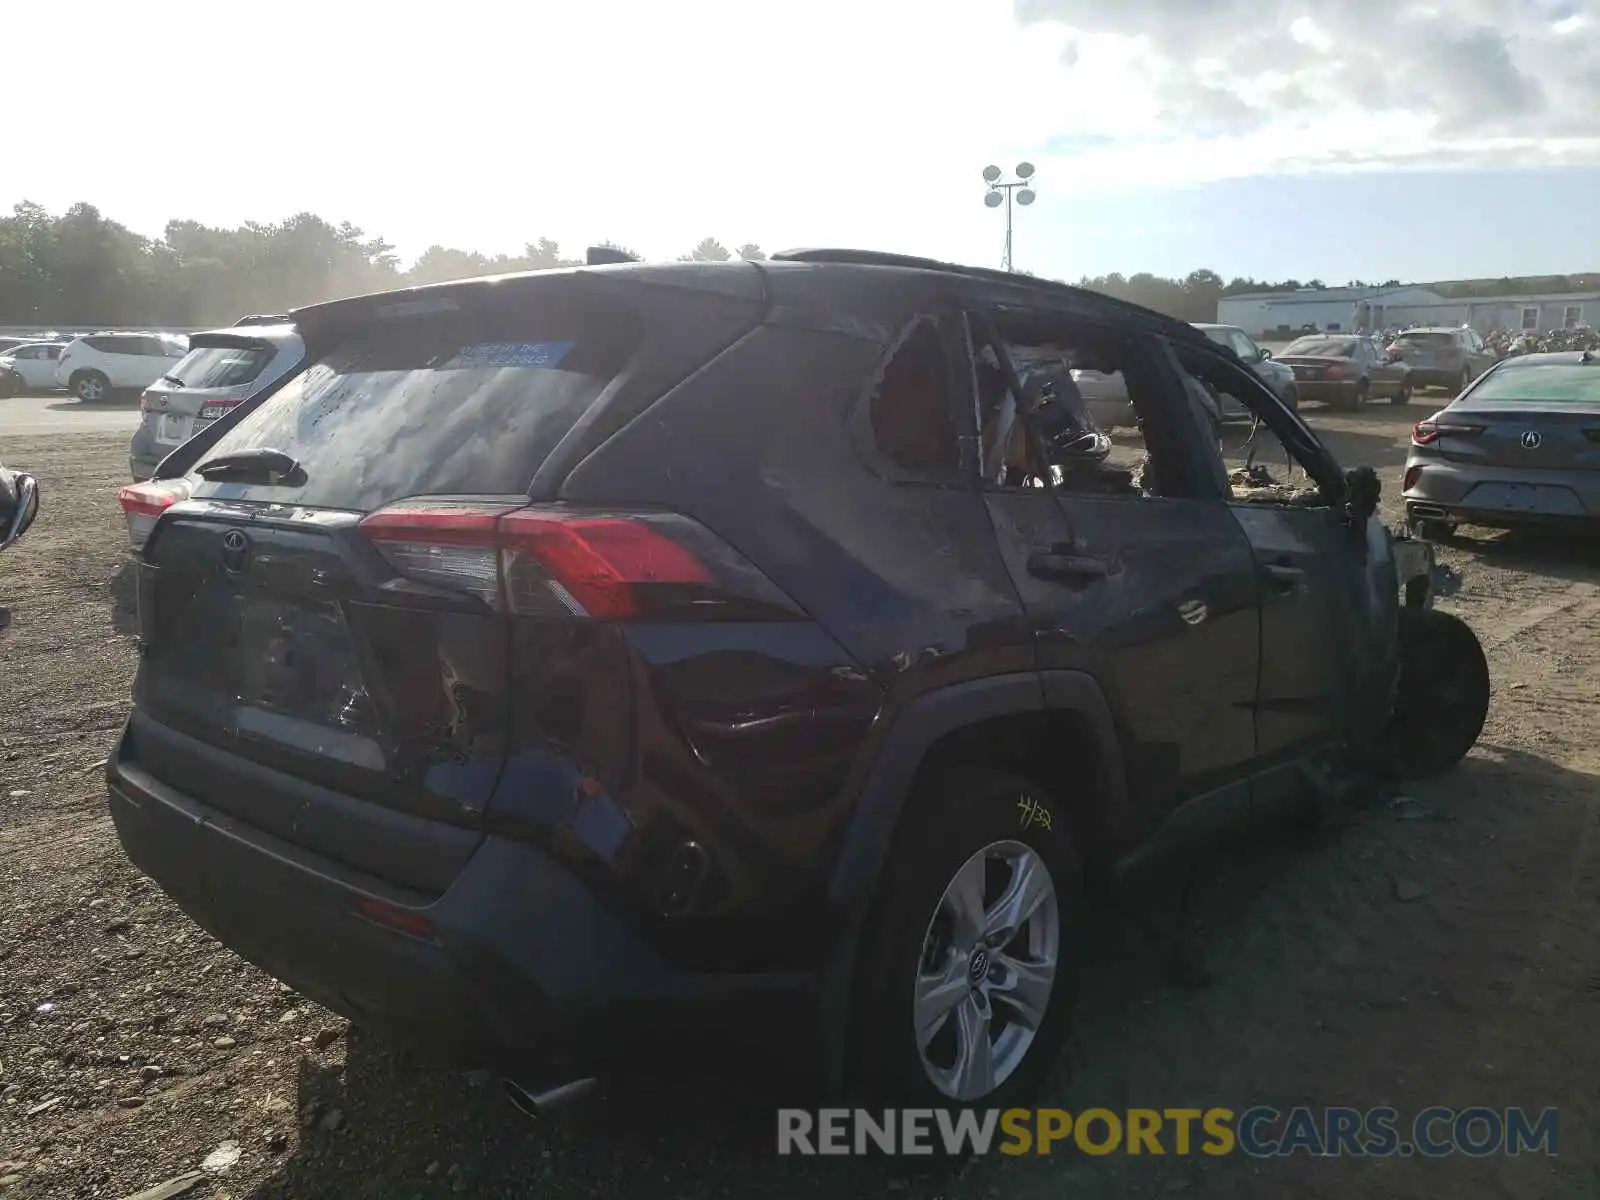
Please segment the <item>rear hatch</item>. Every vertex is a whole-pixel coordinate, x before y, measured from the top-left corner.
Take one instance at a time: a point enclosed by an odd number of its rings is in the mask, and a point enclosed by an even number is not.
[[[1476,386],[1434,418],[1435,446],[1442,456],[1450,460],[1534,471],[1600,469],[1600,362],[1571,361],[1522,365],[1509,363],[1485,375]]]
[[[271,387],[304,362],[305,342],[288,326],[272,336],[217,332],[192,335],[188,354],[142,393],[141,408],[158,452],[169,452],[257,393]]]
[[[295,317],[312,348],[310,366],[223,431],[186,479],[141,486],[158,516],[139,559],[141,655],[128,753],[154,777],[272,833],[408,887],[442,891],[473,849],[505,757],[511,705],[513,614],[555,628],[550,644],[573,658],[592,640],[574,621],[617,597],[618,575],[604,573],[651,531],[599,517],[581,528],[527,515],[536,472],[569,462],[749,328],[759,315],[759,294],[739,296],[644,284],[623,274],[577,272],[467,285],[307,309]],[[640,560],[671,572],[670,552]],[[625,671],[605,677],[625,689]],[[609,706],[626,717],[625,697]]]
[[[1458,371],[1464,364],[1464,355],[1453,334],[1443,331],[1406,333],[1397,338],[1393,344],[1403,361],[1414,370]]]

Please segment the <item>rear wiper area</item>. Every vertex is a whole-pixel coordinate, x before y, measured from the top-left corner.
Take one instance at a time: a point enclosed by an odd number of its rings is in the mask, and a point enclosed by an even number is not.
[[[193,470],[207,481],[253,483],[272,485],[298,486],[303,483],[306,477],[297,460],[281,450],[265,447],[260,447],[224,454],[201,463]]]
[[[185,387],[186,385],[182,379],[170,374],[161,375],[161,381],[170,383],[177,387]]]

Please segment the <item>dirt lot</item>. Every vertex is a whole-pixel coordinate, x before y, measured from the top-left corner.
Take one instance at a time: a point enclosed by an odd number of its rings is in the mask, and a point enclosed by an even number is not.
[[[1487,1196],[1550,1199],[1600,1196],[1596,1068],[1600,1066],[1600,870],[1600,751],[1586,707],[1600,688],[1600,554],[1581,544],[1500,535],[1445,552],[1460,589],[1445,602],[1472,620],[1489,649],[1497,695],[1481,745],[1458,772],[1410,790],[1418,803],[1354,810],[1306,841],[1264,836],[1208,864],[1196,890],[1198,945],[1214,982],[1195,990],[1167,982],[1152,943],[1128,919],[1102,915],[1079,1028],[1041,1103],[1071,1108],[1391,1103],[1407,1117],[1429,1104],[1560,1107],[1560,1157],[1399,1159],[999,1158],[936,1170],[891,1163],[778,1160],[772,1155],[771,1082],[748,1068],[634,1085],[550,1128],[530,1125],[487,1082],[397,1053],[297,997],[201,934],[124,860],[106,817],[99,768],[123,718],[135,658],[114,488],[122,482],[127,435],[74,429],[69,437],[9,431],[0,406],[0,444],[8,461],[43,479],[45,514],[26,540],[0,558],[0,603],[12,619],[0,647],[0,1192],[12,1197],[126,1197],[188,1173],[160,1197],[633,1196],[854,1195],[1063,1197]],[[1428,410],[1425,404],[1314,418],[1347,463],[1374,462],[1393,493],[1408,424]]]

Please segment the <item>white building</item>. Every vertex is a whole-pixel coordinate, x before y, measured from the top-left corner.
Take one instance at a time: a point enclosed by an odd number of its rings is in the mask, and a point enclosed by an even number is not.
[[[1448,326],[1470,325],[1482,334],[1499,328],[1544,333],[1558,329],[1600,325],[1600,292],[1449,299],[1424,286],[1403,285],[1396,287],[1335,288],[1229,296],[1218,300],[1218,323],[1238,326],[1256,337],[1286,337],[1309,331],[1377,330],[1419,325]]]
[[[1441,300],[1439,304],[1409,311],[1403,324],[1469,325],[1483,333],[1497,329],[1544,333],[1555,330],[1600,324],[1600,292],[1545,294]]]
[[[1414,323],[1410,318],[1399,319],[1395,314],[1449,303],[1443,297],[1423,286],[1403,285],[1396,287],[1342,287],[1271,293],[1258,293],[1224,297],[1218,301],[1218,323],[1237,326],[1256,337],[1285,337],[1311,331],[1344,332],[1359,328],[1380,329],[1390,325]]]

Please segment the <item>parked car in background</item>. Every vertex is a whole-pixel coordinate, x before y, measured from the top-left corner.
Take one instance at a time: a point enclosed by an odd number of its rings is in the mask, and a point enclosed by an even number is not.
[[[1348,410],[1357,408],[1374,398],[1384,398],[1395,404],[1409,403],[1413,388],[1409,367],[1400,359],[1392,355],[1372,336],[1326,334],[1300,338],[1283,349],[1277,357],[1276,362],[1292,369],[1302,399],[1322,402],[1332,408]]]
[[[1197,328],[1212,341],[1233,351],[1246,366],[1275,394],[1291,409],[1297,408],[1300,397],[1293,371],[1276,361],[1271,351],[1259,346],[1242,330],[1237,327],[1217,324],[1195,324]],[[1248,415],[1243,407],[1230,397],[1224,397],[1222,414],[1225,419]]]
[[[105,332],[78,337],[69,342],[61,354],[56,367],[56,381],[81,401],[92,402],[107,399],[114,391],[144,389],[155,381],[188,352],[188,341],[181,334]]]
[[[1590,530],[1600,526],[1600,355],[1589,350],[1520,355],[1501,361],[1443,409],[1415,425],[1402,482],[1407,517],[1425,538],[1445,538],[1461,523],[1497,528],[1541,523]]]
[[[251,325],[246,333],[237,327],[194,334],[189,339],[189,353],[145,389],[141,396],[141,421],[131,440],[130,471],[135,482],[150,478],[161,459],[192,436],[249,399],[271,391],[304,361],[305,345],[292,324]]]
[[[1150,889],[1234,824],[1327,804],[1377,756],[1411,771],[1442,770],[1467,753],[1488,710],[1488,670],[1470,628],[1427,604],[1426,546],[1409,571],[1377,514],[1376,475],[1344,471],[1311,429],[1233,356],[1181,321],[1063,284],[891,255],[815,250],[754,262],[619,265],[471,280],[322,304],[292,314],[313,361],[270,395],[234,409],[121,493],[153,526],[137,557],[140,649],[129,720],[105,767],[110,813],[130,858],[212,935],[311,999],[374,1029],[490,1063],[551,1072],[526,1084],[578,1087],[609,1059],[703,1021],[721,1031],[742,1016],[858,1094],[905,1106],[1009,1106],[1052,1069],[1071,1023],[1090,878]],[[1128,376],[1150,451],[1138,472],[1053,437],[1021,364],[1054,358]],[[1294,493],[1237,494],[1205,419],[1185,400],[1183,372],[1250,403],[1309,481]],[[1391,760],[1421,696],[1445,738]],[[1424,659],[1407,652],[1419,630],[1447,649]]]
[[[1196,324],[1196,328],[1213,342],[1230,350],[1292,410],[1298,407],[1300,396],[1294,371],[1274,360],[1271,352],[1260,347],[1238,327],[1212,324]],[[1137,418],[1125,384],[1119,373],[1105,374],[1092,371],[1074,371],[1073,376],[1097,423],[1104,429],[1132,426]],[[1247,419],[1250,412],[1231,395],[1211,396],[1196,380],[1190,390],[1196,400],[1222,420]]]
[[[35,342],[20,344],[0,352],[0,398],[26,391],[49,391],[57,389],[56,366],[65,343],[53,342]]]
[[[1455,328],[1415,328],[1402,331],[1391,345],[1408,367],[1413,388],[1444,387],[1459,394],[1475,379],[1496,363],[1497,356],[1470,327]]]

